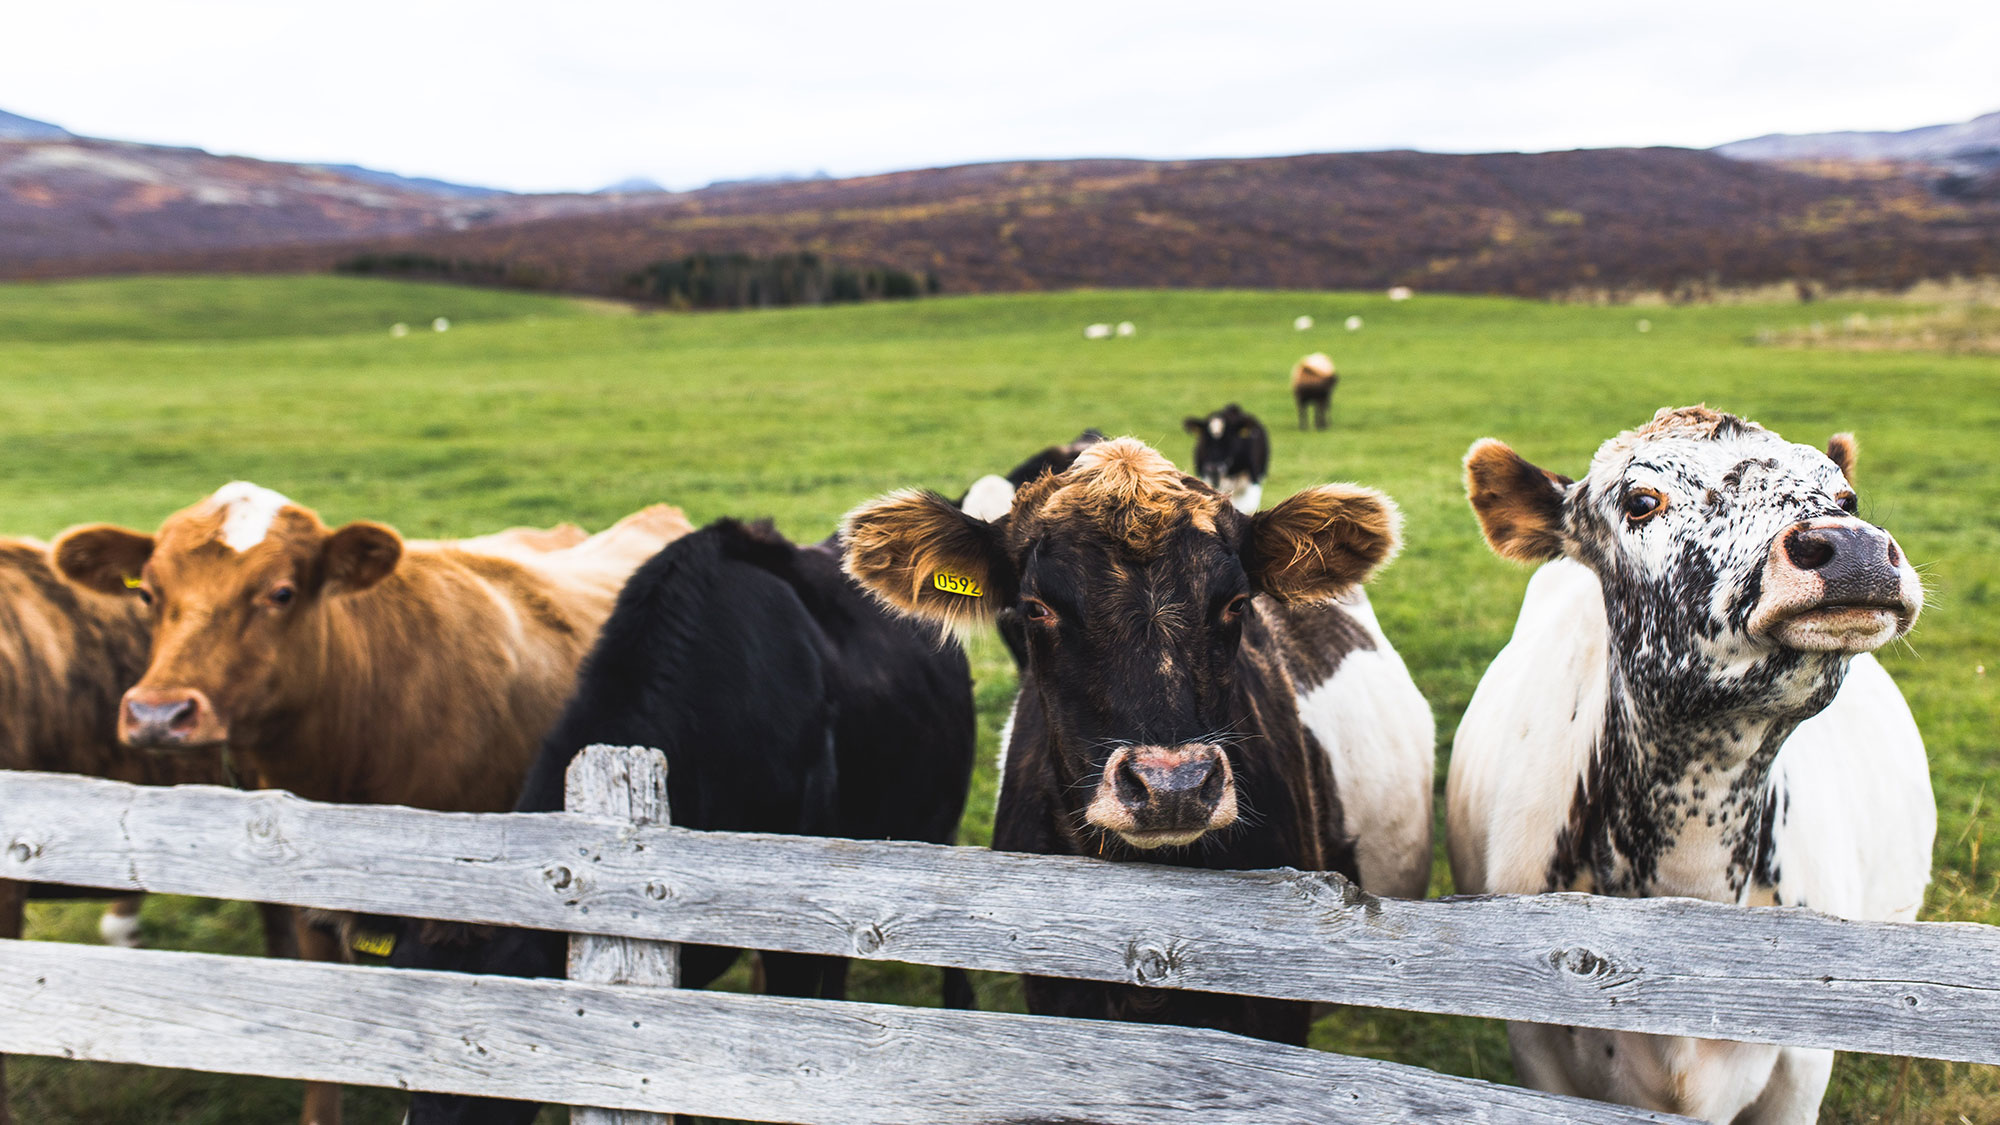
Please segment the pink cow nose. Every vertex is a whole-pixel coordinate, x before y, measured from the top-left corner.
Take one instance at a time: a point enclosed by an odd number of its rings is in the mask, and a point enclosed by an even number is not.
[[[149,749],[170,749],[196,744],[198,732],[211,724],[203,721],[213,716],[213,710],[202,693],[194,690],[156,690],[135,688],[126,693],[120,715],[119,734],[121,741],[134,748]]]
[[[1117,749],[1106,762],[1102,778],[1084,816],[1090,824],[1115,832],[1133,845],[1146,848],[1185,845],[1236,820],[1237,804],[1232,767],[1219,747],[1208,744],[1186,744],[1175,746],[1136,746]]]

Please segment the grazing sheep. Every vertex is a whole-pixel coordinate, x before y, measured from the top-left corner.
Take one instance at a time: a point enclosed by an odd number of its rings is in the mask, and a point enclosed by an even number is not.
[[[1093,340],[1110,338],[1114,328],[1108,323],[1095,323],[1086,326],[1083,333],[1085,338]]]
[[[1347,331],[1352,332],[1359,331],[1363,326],[1363,321],[1361,317],[1357,315],[1350,315],[1345,321],[1344,325]]]
[[[1386,292],[1389,300],[1398,302],[1410,299],[1414,293],[1409,286],[1393,286]]]
[[[1136,331],[1136,325],[1130,321],[1122,321],[1117,325],[1116,332],[1117,336],[1122,337],[1129,337],[1135,335]]]
[[[1293,321],[1293,326],[1296,331],[1307,331],[1314,327],[1314,318],[1309,315],[1300,315]]]

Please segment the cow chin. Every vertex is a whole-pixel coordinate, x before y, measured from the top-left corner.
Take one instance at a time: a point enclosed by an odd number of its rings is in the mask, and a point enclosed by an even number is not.
[[[1903,634],[1908,628],[1908,619],[1900,609],[1880,606],[1833,605],[1810,609],[1771,625],[1767,631],[1771,639],[1785,648],[1810,652],[1857,654],[1874,651]]]

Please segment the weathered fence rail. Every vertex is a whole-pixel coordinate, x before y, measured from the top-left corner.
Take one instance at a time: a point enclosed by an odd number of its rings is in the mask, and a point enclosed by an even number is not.
[[[688,831],[665,826],[643,758],[595,750],[594,814],[469,815],[309,803],[287,795],[198,787],[162,790],[57,775],[0,775],[0,878],[201,895],[572,932],[572,974],[616,984],[509,980],[5,943],[0,946],[0,1003],[22,1016],[0,1024],[0,1049],[619,1107],[807,1121],[1140,1120],[1661,1120],[1668,1118],[1198,1031],[672,991],[670,942],[695,942],[1667,1033],[2000,1063],[2000,929],[1967,924],[1849,923],[1798,910],[1749,910],[1683,900],[1617,900],[1571,895],[1407,902],[1372,898],[1329,875],[1204,872],[934,846]],[[244,1036],[277,1052],[269,1066],[242,1053]]]

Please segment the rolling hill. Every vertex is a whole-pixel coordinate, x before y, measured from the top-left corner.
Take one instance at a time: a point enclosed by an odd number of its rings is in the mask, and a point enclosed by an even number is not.
[[[378,272],[613,296],[638,296],[632,277],[649,265],[702,253],[772,257],[806,251],[845,265],[894,268],[935,276],[944,292],[990,292],[1089,287],[1375,287],[1399,283],[1431,290],[1546,295],[1577,291],[1695,295],[1718,287],[1795,281],[1811,286],[1897,287],[1932,277],[2000,274],[2000,203],[1930,167],[1819,156],[1806,166],[1774,156],[1809,151],[1794,145],[1721,152],[1661,148],[1455,155],[1403,151],[1184,161],[1076,160],[977,164],[844,179],[742,181],[693,191],[561,196],[443,195],[415,182],[375,182],[331,169],[60,137],[0,143],[0,277],[173,271],[322,271],[364,262]]]

